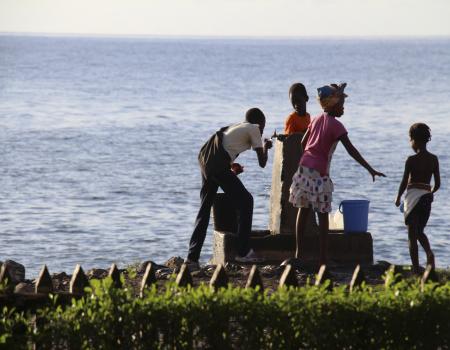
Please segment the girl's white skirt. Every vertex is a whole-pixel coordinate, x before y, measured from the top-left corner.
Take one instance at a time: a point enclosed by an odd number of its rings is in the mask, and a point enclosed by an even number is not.
[[[289,200],[293,205],[294,207],[301,208],[312,208],[314,211],[322,213],[327,213],[331,212],[332,193],[334,188],[331,178],[328,176],[321,176],[317,170],[300,165],[297,171],[293,176]]]

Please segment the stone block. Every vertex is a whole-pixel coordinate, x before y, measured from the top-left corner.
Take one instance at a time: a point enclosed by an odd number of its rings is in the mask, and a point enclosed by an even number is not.
[[[7,266],[10,275],[11,281],[15,284],[17,284],[24,281],[25,279],[25,268],[23,265],[12,260],[6,260],[3,264],[6,268]]]
[[[44,265],[40,272],[35,285],[35,293],[38,294],[42,293],[47,294],[52,293],[53,291],[53,285],[52,280],[47,267],[48,266]]]
[[[253,265],[249,274],[246,284],[245,288],[254,288],[259,287],[259,290],[262,292],[264,289],[263,283],[260,274],[256,265]]]
[[[183,263],[180,268],[180,270],[178,274],[177,275],[175,283],[180,287],[186,287],[190,285],[192,287],[193,283],[192,277],[189,271],[189,269],[186,263]]]
[[[350,292],[352,292],[359,288],[363,282],[367,281],[366,280],[365,276],[362,270],[360,265],[358,264],[355,269],[353,273],[351,281],[349,287]]]
[[[298,287],[298,281],[296,276],[295,269],[291,266],[293,265],[286,265],[280,278],[279,285],[279,287],[285,287],[283,286],[290,287]]]
[[[328,291],[331,291],[333,288],[333,283],[331,274],[329,272],[327,265],[321,265],[318,273],[316,276],[315,282],[315,286],[320,286],[324,285],[328,280],[329,282],[327,288]]]
[[[211,278],[210,283],[210,287],[214,289],[214,290],[218,290],[220,288],[226,288],[229,281],[227,274],[223,265],[222,264],[218,264]]]
[[[149,262],[146,267],[146,269],[143,277],[141,281],[140,290],[140,295],[142,298],[145,294],[145,290],[150,286],[155,285],[157,280],[156,277],[156,272],[155,263],[151,262]]]
[[[114,263],[113,263],[110,268],[108,275],[112,280],[112,285],[116,288],[121,288],[122,286],[121,275],[119,270],[116,264]]]
[[[10,273],[9,272],[9,268],[4,264],[2,264],[0,268],[0,285],[3,285],[4,289],[2,291],[8,294],[13,292],[15,287],[15,283],[13,281]]]
[[[89,282],[81,266],[82,265],[77,264],[75,268],[74,272],[70,281],[69,289],[70,293],[79,294],[83,294],[86,287],[89,286]]]

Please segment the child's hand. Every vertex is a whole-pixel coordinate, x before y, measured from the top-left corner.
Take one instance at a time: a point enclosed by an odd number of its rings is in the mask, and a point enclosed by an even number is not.
[[[372,170],[371,168],[370,173],[373,179],[374,182],[375,180],[375,176],[386,177],[386,175],[384,175],[384,174],[373,169]]]
[[[242,166],[238,163],[233,163],[231,166],[231,171],[236,175],[238,175],[244,171],[244,167]]]
[[[267,149],[268,149],[272,148],[272,141],[268,139],[265,139],[264,142],[264,148]]]
[[[395,202],[396,207],[399,207],[401,203],[401,200],[398,196]]]

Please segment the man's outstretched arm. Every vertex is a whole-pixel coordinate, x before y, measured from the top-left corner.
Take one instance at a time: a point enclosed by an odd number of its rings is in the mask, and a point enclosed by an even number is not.
[[[264,168],[266,165],[268,158],[268,150],[272,147],[272,143],[270,140],[266,140],[264,143],[263,147],[259,147],[255,149],[255,150],[257,154],[259,164],[261,168]]]

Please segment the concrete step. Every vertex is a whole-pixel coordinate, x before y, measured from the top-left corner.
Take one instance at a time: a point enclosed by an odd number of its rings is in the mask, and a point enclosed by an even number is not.
[[[344,233],[341,231],[331,231],[328,236],[329,248],[328,256],[331,264],[337,264],[341,265],[352,264],[373,264],[373,243],[371,234],[369,232],[357,233]],[[250,240],[250,245],[259,256],[263,258],[265,264],[271,263],[278,264],[285,260],[294,256],[295,248],[295,235],[291,234],[270,234],[270,231],[253,231]],[[214,231],[213,244],[213,253],[212,264],[224,264],[227,262],[234,262],[237,249],[237,236],[233,233],[221,231]],[[303,260],[308,263],[313,263],[318,262],[319,248],[319,235],[310,235],[305,237],[303,251]]]

